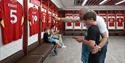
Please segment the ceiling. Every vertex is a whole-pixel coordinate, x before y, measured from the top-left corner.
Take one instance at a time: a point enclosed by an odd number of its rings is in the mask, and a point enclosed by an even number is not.
[[[104,0],[87,0],[86,4],[84,5],[86,6],[99,5],[99,3],[103,1]],[[116,5],[114,4],[123,0],[108,0],[103,4],[101,5]],[[85,0],[70,0],[72,1],[80,3],[84,1]],[[118,5],[125,5],[125,2],[122,3]],[[61,0],[64,2],[66,0]]]
[[[58,8],[65,9],[77,9],[75,8],[79,9],[82,5],[84,0],[51,0],[53,3],[53,1],[57,3],[55,3]],[[122,3],[117,5],[114,4],[120,1],[123,1],[121,0],[107,0],[104,4],[100,5],[98,4],[104,0],[87,0],[86,4],[83,6],[125,6],[125,2]]]

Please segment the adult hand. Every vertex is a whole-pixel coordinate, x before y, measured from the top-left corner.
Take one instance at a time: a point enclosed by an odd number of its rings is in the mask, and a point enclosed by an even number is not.
[[[60,18],[56,16],[53,16],[53,17],[56,21],[60,21]]]
[[[84,43],[92,48],[94,48],[96,44],[95,41],[91,40],[87,41],[84,41]]]
[[[101,48],[97,45],[98,46],[96,46],[91,50],[92,54],[95,54],[99,52]]]
[[[80,43],[83,42],[83,37],[79,36],[76,36],[72,38],[74,39],[78,42]]]

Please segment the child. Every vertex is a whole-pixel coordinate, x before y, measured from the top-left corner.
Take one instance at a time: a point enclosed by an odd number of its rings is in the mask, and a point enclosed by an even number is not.
[[[99,44],[100,36],[100,32],[98,26],[96,24],[96,14],[93,12],[89,12],[85,14],[84,19],[86,21],[84,21],[88,29],[87,32],[86,40],[91,40],[91,42],[95,42],[97,46]],[[91,51],[89,55],[89,63],[98,63],[98,54],[100,53],[94,53],[94,51]]]
[[[66,47],[63,42],[62,40],[62,36],[63,35],[59,34],[59,30],[57,30],[55,25],[52,25],[51,30],[51,34],[53,38],[58,39],[60,44],[61,44],[61,48],[65,48]]]
[[[63,46],[64,46],[60,41],[58,38],[53,37],[53,35],[50,30],[49,28],[46,28],[45,32],[43,36],[43,40],[46,42],[57,44],[59,47],[64,48]]]
[[[87,36],[86,34],[85,39],[76,38],[75,36],[75,38],[76,40],[83,43],[83,47],[81,48],[83,48],[82,51],[82,59],[83,63],[99,63],[98,60],[98,54],[100,53],[94,53],[93,48],[96,47],[97,44],[98,46],[100,38],[100,33],[98,28],[96,24],[96,14],[93,12],[88,12],[84,15],[83,19],[84,17],[84,21],[83,21],[87,27],[88,28],[87,32]]]

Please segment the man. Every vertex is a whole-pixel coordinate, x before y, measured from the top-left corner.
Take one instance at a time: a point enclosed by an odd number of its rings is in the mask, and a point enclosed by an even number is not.
[[[98,26],[100,32],[101,33],[102,39],[100,40],[100,43],[97,45],[97,47],[94,47],[93,51],[94,51],[93,53],[97,53],[100,50],[100,53],[99,53],[99,63],[105,63],[106,53],[107,52],[107,44],[108,44],[109,33],[105,23],[106,24],[103,18],[99,16],[96,16],[97,27]],[[80,20],[77,19],[69,19],[69,18],[59,18],[59,17],[55,17],[55,19],[60,21],[60,20],[66,22],[66,21],[82,21],[84,16],[86,13],[89,12],[90,10],[84,7],[80,9],[80,11],[79,11],[79,17],[80,17]],[[82,55],[82,60],[84,63],[85,60]],[[81,37],[77,37],[78,39],[82,40],[82,38]],[[86,63],[88,63],[88,60],[86,60],[87,62]],[[84,49],[84,47],[82,47]],[[84,55],[86,55],[85,53]],[[86,49],[86,48],[85,49]],[[83,54],[82,54],[83,55]]]
[[[93,47],[89,47],[87,48],[89,53],[88,54],[89,58],[86,59],[88,59],[88,63],[99,63],[98,56],[99,52],[95,53],[96,52],[92,50],[94,49],[92,48],[97,47],[95,46],[99,44],[100,37],[100,33],[99,29],[97,25],[96,18],[96,14],[93,12],[87,12],[84,17],[83,19],[86,21],[82,21],[86,24],[87,29],[88,28],[87,32],[87,36],[86,34],[84,41],[83,39],[82,42],[84,46],[82,47],[87,46],[89,45],[84,44],[84,42],[88,42],[89,40],[89,43],[93,43],[92,42],[96,44],[93,44]],[[86,52],[86,51],[83,50],[83,52]],[[84,63],[86,63],[85,61]],[[83,53],[83,54],[84,54],[85,53]]]

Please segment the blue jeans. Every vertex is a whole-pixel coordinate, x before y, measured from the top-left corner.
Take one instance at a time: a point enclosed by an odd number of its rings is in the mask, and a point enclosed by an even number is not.
[[[89,53],[90,55],[89,46],[82,44],[82,55],[81,59],[83,63],[88,63],[89,59]],[[108,42],[101,50],[99,53],[98,57],[99,63],[105,63],[105,61],[107,50]]]
[[[82,55],[81,59],[83,63],[88,63],[90,51],[89,48],[89,46],[82,44]]]
[[[51,37],[47,38],[49,39],[49,42],[54,43],[58,43],[60,41],[57,39],[55,39]]]
[[[101,50],[99,53],[99,58],[98,56],[99,63],[105,63],[105,61],[107,50],[108,42]]]

